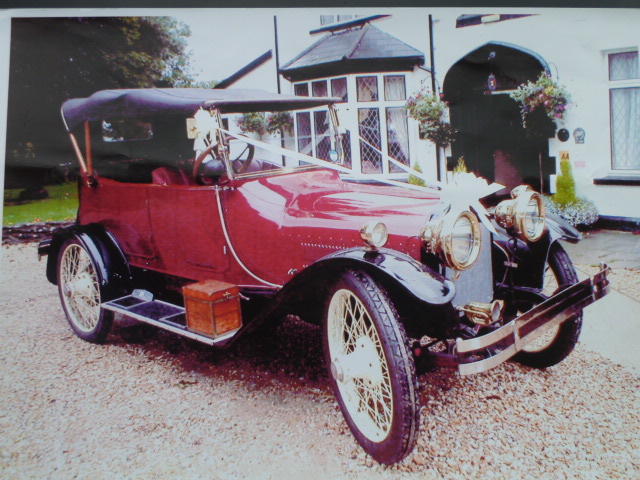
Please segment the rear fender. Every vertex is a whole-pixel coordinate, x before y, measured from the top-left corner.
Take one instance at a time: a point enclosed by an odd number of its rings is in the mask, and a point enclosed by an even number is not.
[[[48,256],[46,272],[48,281],[57,285],[57,263],[61,247],[69,238],[76,238],[85,248],[91,257],[96,267],[102,293],[109,296],[117,294],[129,286],[132,278],[129,266],[124,254],[113,235],[98,224],[76,225],[58,230],[54,233],[48,248]]]

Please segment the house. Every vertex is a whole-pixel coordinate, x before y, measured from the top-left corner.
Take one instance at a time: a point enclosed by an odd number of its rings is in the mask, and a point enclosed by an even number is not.
[[[402,176],[397,168],[385,161],[380,151],[405,164],[420,165],[425,174],[434,180],[463,157],[468,168],[490,179],[515,178],[553,194],[561,158],[570,160],[578,194],[595,202],[604,224],[640,225],[640,69],[638,65],[639,40],[635,29],[640,19],[639,10],[559,9],[501,14],[468,14],[452,9],[398,9],[392,15],[346,16],[319,15],[317,11],[295,11],[279,14],[274,23],[274,56],[235,80],[233,86],[270,88],[300,95],[332,95],[344,98],[338,107],[342,121],[350,133],[344,146],[350,154],[350,166],[356,174]],[[519,105],[508,95],[520,84],[537,79],[542,72],[551,76],[567,88],[572,100],[558,127],[538,136],[523,128]],[[406,116],[405,99],[422,88],[430,89],[433,80],[436,92],[448,102],[450,122],[459,132],[455,142],[440,155],[432,143],[420,138],[417,122]],[[325,112],[312,111],[297,113],[290,143],[300,150],[327,159]],[[273,83],[265,86],[264,73],[268,71]]]

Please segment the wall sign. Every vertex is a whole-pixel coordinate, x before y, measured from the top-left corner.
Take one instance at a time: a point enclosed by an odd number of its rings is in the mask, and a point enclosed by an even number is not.
[[[586,131],[582,128],[578,128],[574,129],[573,134],[574,140],[576,144],[584,144],[585,142]]]
[[[570,135],[569,131],[567,129],[563,128],[561,129],[559,129],[557,133],[557,136],[560,141],[565,142],[569,139]]]

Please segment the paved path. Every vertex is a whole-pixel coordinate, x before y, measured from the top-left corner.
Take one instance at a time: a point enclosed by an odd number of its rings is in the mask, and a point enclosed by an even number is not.
[[[634,298],[612,289],[609,295],[585,309],[583,328],[580,340],[589,350],[593,350],[635,372],[640,374],[640,349],[637,344],[640,338],[640,295]],[[637,275],[640,275],[640,235],[625,232],[601,230],[585,234],[583,240],[576,244],[563,244],[576,265],[595,265],[603,261],[614,269],[638,269]],[[580,278],[585,278],[585,273],[579,272]]]
[[[565,247],[575,264],[596,264],[603,262],[614,268],[635,268],[640,269],[640,235],[626,232],[603,230],[592,232],[588,232],[583,235],[583,240],[576,244],[564,243]]]

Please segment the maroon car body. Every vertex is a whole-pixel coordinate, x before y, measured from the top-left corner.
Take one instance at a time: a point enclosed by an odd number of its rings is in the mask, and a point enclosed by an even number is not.
[[[381,463],[394,463],[409,455],[416,441],[419,410],[416,374],[439,366],[456,367],[461,374],[484,372],[511,358],[540,369],[560,362],[572,351],[580,332],[582,308],[608,293],[607,268],[580,283],[560,240],[578,241],[580,234],[557,218],[545,217],[540,195],[523,186],[513,190],[510,198],[477,198],[467,205],[450,200],[446,189],[417,187],[390,179],[351,179],[343,163],[342,134],[332,102],[340,99],[284,96],[264,92],[180,89],[103,90],[87,98],[66,101],[62,108],[63,120],[80,167],[77,225],[59,231],[39,246],[39,253],[48,255],[47,276],[58,287],[63,308],[73,331],[88,342],[105,341],[115,313],[218,347],[227,347],[243,336],[289,314],[321,325],[330,381],[350,429],[363,448]],[[300,109],[320,111],[331,120],[325,139],[331,146],[332,160],[315,158],[232,131],[233,116],[255,111],[285,111]],[[398,165],[413,175],[420,175],[408,166]]]

